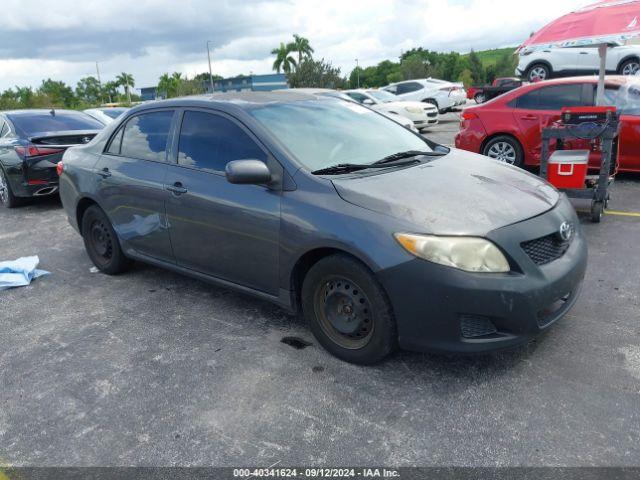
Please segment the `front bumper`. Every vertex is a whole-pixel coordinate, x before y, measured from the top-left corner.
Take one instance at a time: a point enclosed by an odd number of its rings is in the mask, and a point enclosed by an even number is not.
[[[587,248],[574,210],[564,198],[553,210],[529,220],[493,231],[487,236],[504,250],[513,265],[513,272],[506,274],[473,274],[431,263],[417,258],[379,272],[379,278],[390,298],[397,323],[400,347],[408,350],[471,353],[485,352],[511,347],[528,342],[566,314],[578,298],[587,263]],[[576,234],[570,246],[561,258],[539,267],[531,260],[520,246],[520,242],[557,232],[560,223],[569,220],[576,226]],[[470,320],[481,323],[489,321],[496,331],[487,335],[470,337],[463,332]]]

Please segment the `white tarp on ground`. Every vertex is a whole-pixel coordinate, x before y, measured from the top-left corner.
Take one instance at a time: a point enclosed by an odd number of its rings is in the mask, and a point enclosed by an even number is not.
[[[6,261],[0,262],[0,291],[10,288],[29,285],[32,280],[36,278],[51,273],[46,271],[37,269],[39,262],[39,256],[31,256],[29,257],[22,257],[12,261]]]

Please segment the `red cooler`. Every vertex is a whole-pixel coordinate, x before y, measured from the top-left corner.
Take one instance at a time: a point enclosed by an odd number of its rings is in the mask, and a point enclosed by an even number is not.
[[[585,181],[587,170],[590,150],[558,150],[553,153],[549,159],[547,179],[553,185],[558,188],[575,189],[585,188]]]

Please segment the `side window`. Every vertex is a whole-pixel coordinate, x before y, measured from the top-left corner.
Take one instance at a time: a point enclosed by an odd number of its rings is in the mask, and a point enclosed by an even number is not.
[[[522,109],[538,109],[538,104],[539,94],[540,90],[536,90],[529,92],[522,95],[517,99],[517,108]]]
[[[584,106],[585,103],[582,98],[582,85],[578,84],[573,84],[569,85],[558,85],[546,87],[539,90],[538,109],[545,110],[560,110],[564,107],[580,106]]]
[[[145,113],[135,116],[129,120],[124,127],[121,148],[121,155],[132,158],[157,161],[166,161],[166,148],[174,111],[160,111],[158,112]]]
[[[0,126],[1,124],[0,133],[0,138],[3,138],[8,132],[8,128],[6,122],[0,119]]]
[[[120,152],[123,134],[124,129],[122,126],[112,138],[108,148],[107,147],[106,153],[117,155],[120,155]]]
[[[347,95],[351,97],[353,99],[362,104],[367,97],[365,95],[355,92],[347,92]]]
[[[392,85],[394,86],[390,86],[388,87],[382,89],[385,90],[393,94],[397,94],[397,85]]]
[[[196,111],[187,111],[184,115],[180,134],[178,152],[178,164],[193,167],[211,172],[217,172],[224,171],[226,164],[232,160],[249,159],[258,159],[266,162],[267,157],[263,150],[251,139],[247,133],[235,123],[228,119],[219,115]]]
[[[401,94],[413,92],[422,89],[422,85],[416,82],[410,82],[406,83],[403,83],[398,85],[397,92],[397,94]]]

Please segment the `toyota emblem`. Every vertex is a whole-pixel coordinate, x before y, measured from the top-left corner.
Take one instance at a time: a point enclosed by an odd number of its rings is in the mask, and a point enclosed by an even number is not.
[[[563,222],[560,227],[559,230],[559,234],[561,239],[566,242],[570,240],[573,234],[573,227],[571,223],[567,222]]]

